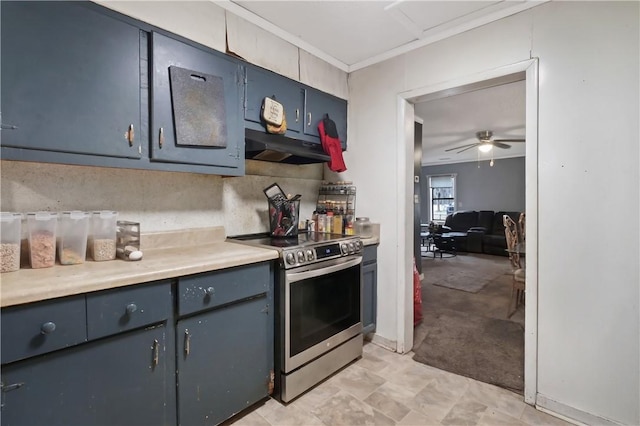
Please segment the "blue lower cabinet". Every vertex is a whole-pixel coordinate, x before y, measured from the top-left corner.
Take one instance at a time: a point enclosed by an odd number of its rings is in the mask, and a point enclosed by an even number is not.
[[[175,424],[174,350],[169,349],[173,343],[173,329],[170,334],[166,326],[158,325],[150,328],[139,330],[2,366],[2,425],[170,425]]]
[[[273,316],[268,296],[264,294],[260,296],[238,302],[188,318],[179,320],[177,324],[177,368],[179,424],[184,425],[207,424],[217,424],[270,395],[272,388],[273,348]]]
[[[366,246],[364,251],[362,271],[363,277],[363,287],[362,291],[363,295],[363,333],[365,334],[374,332],[376,329],[377,303],[377,246]]]

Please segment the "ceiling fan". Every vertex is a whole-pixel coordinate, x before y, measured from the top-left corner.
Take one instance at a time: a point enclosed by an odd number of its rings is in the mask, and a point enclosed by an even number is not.
[[[478,142],[444,150],[447,152],[457,150],[457,154],[476,147],[482,152],[487,152],[491,151],[493,147],[504,149],[509,149],[511,146],[505,143],[507,142],[512,143],[525,142],[525,139],[492,139],[493,132],[489,130],[475,132]]]

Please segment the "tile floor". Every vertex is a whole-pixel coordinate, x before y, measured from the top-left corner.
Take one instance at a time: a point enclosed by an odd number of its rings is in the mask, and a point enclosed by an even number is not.
[[[539,411],[524,403],[521,396],[501,388],[450,373],[413,361],[412,354],[401,355],[387,350],[372,343],[365,343],[363,357],[286,406],[272,399],[232,423],[235,426],[271,426],[290,425],[294,426],[385,425],[569,425],[562,420]]]

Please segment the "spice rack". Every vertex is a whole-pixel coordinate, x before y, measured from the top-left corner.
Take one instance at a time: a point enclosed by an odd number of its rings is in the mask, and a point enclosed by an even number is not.
[[[352,235],[355,216],[356,187],[350,182],[341,181],[336,183],[324,182],[323,181],[319,189],[319,193],[316,205],[318,232],[325,232],[341,234]],[[324,221],[324,227],[322,226]]]

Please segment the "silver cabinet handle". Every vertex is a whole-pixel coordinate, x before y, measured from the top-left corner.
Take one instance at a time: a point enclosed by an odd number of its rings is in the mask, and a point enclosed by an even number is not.
[[[215,288],[212,286],[210,286],[204,290],[206,296],[214,296],[215,292]]]
[[[132,124],[130,124],[128,128],[127,135],[127,139],[129,143],[130,147],[133,146],[134,138],[134,125]]]
[[[306,115],[308,116],[308,121],[307,125],[310,126],[311,126],[311,122],[312,116],[310,112]]]
[[[53,322],[49,322],[46,322],[41,325],[41,334],[48,335],[46,334],[50,334],[54,332],[56,328],[56,324]]]
[[[191,336],[188,330],[186,329],[185,328],[184,335],[184,350],[185,356],[190,354],[190,340]]]
[[[159,148],[162,148],[164,143],[164,132],[163,127],[160,127],[159,132],[159,138],[158,140]]]
[[[159,361],[159,343],[157,339],[154,339],[152,349],[153,347],[153,367],[155,367],[158,365]]]
[[[296,117],[295,121],[298,122],[299,122],[300,110],[298,109],[296,109]]]
[[[127,314],[131,314],[137,311],[137,306],[135,303],[131,303],[126,306],[126,310]]]

